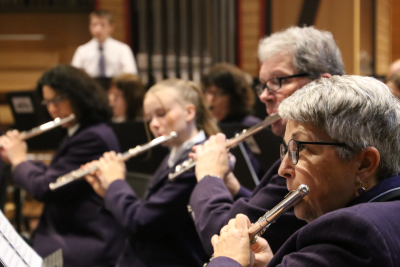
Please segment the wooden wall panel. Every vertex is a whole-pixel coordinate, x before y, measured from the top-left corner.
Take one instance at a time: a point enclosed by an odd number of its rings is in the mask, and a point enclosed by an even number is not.
[[[0,40],[1,52],[22,52],[26,53],[35,52],[54,52],[58,53],[60,62],[68,64],[71,60],[74,52],[78,46],[90,40],[90,35],[88,29],[88,14],[84,13],[49,13],[45,15],[38,13],[2,13],[0,17],[0,34],[43,34],[45,39],[37,41],[8,41]]]
[[[399,28],[400,22],[400,0],[391,0],[391,21],[390,25],[391,37],[391,62],[396,61],[394,60],[400,59],[400,26]]]
[[[376,22],[375,29],[375,39],[376,49],[375,66],[376,74],[381,76],[385,76],[389,69],[389,66],[391,62],[391,47],[390,24],[390,0],[376,0],[376,11],[375,18]]]
[[[359,74],[360,69],[359,64],[360,38],[360,4],[359,0],[334,0],[336,1],[323,0],[320,5],[315,25],[319,29],[330,31],[333,35],[342,53],[346,74]]]
[[[241,18],[239,19],[239,23],[238,27],[240,27],[241,37],[238,41],[239,43],[238,47],[242,48],[241,49],[239,62],[241,62],[241,68],[249,73],[255,77],[258,77],[259,68],[259,64],[257,58],[257,49],[260,37],[261,17],[262,0],[239,0],[239,6]]]

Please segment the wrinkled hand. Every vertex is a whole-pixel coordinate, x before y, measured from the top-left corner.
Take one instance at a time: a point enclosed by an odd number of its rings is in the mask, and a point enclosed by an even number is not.
[[[101,196],[104,196],[106,190],[107,190],[111,183],[117,180],[124,180],[126,171],[125,164],[114,151],[104,153],[102,157],[97,161],[90,162],[90,164],[98,166],[98,170],[85,177],[86,179],[95,191],[97,193]],[[86,166],[83,168],[87,168],[92,165]]]
[[[226,148],[226,143],[225,145],[226,138],[224,134],[218,134],[211,137],[206,141],[202,147],[198,146],[195,147],[194,150],[196,154],[197,162],[195,170],[196,174],[196,177],[198,181],[206,175],[214,175],[222,177],[225,177],[229,170],[228,154]]]
[[[256,243],[251,246],[252,251],[255,255],[255,262],[253,266],[254,267],[265,267],[271,260],[273,256],[273,253],[268,243],[264,238],[260,237],[258,237]]]
[[[236,261],[245,267],[253,266],[255,259],[254,254],[251,250],[250,240],[248,232],[248,228],[251,224],[247,216],[242,214],[238,214],[235,219],[230,220],[227,226],[223,227],[221,230],[220,236],[214,235],[211,240],[214,250],[214,257],[223,256],[228,257]]]
[[[0,150],[0,154],[3,160],[8,163],[11,163],[13,167],[17,166],[18,164],[27,160],[26,153],[27,155],[27,147],[26,142],[24,142],[18,130],[8,131],[5,135],[0,136],[0,142],[2,146]]]
[[[251,224],[247,216],[242,214],[238,214],[235,219],[230,220],[227,226],[224,226],[221,230],[220,236],[214,235],[211,240],[214,250],[214,257],[223,256],[231,258],[235,260],[245,267],[249,266],[258,267],[265,267],[269,263],[273,256],[273,254],[268,243],[264,238],[258,237],[257,242],[253,245],[250,244],[250,240],[248,232],[248,228]]]

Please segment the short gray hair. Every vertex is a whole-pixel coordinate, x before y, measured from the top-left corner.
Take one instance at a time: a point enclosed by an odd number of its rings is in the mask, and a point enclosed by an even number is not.
[[[346,143],[347,147],[336,147],[337,155],[345,160],[349,160],[353,155],[368,147],[375,147],[380,153],[380,161],[377,171],[377,179],[381,180],[394,175],[398,173],[400,168],[400,101],[393,95],[385,84],[371,77],[351,76],[333,76],[329,78],[321,78],[308,84],[281,103],[278,110],[280,116],[286,120],[292,120],[303,124],[316,126],[336,141]]]
[[[343,75],[345,72],[341,53],[335,42],[331,33],[330,32],[318,30],[311,26],[302,28],[295,26],[297,27],[291,27],[283,31],[275,33],[270,36],[265,38],[260,41],[258,49],[258,57],[261,63],[275,55],[282,53],[286,53],[293,56],[293,65],[299,73],[310,73],[310,79],[316,79],[323,73],[329,73],[332,75]]]

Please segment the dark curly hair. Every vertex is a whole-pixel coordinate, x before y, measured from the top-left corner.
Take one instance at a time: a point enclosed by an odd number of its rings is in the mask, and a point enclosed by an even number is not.
[[[250,75],[231,64],[227,63],[217,63],[211,67],[209,73],[202,78],[203,88],[204,91],[209,87],[213,85],[222,90],[222,92],[230,96],[229,107],[229,112],[228,116],[239,114],[249,114],[252,112],[252,108],[255,102],[255,95],[252,89],[251,84],[247,76],[251,79]]]
[[[66,64],[61,64],[45,72],[39,80],[37,84],[36,92],[38,93],[41,99],[43,99],[42,87],[46,85],[52,88],[58,95],[66,97],[70,101],[72,109],[78,121],[82,126],[86,126],[101,122],[107,122],[111,119],[112,113],[111,109],[108,104],[106,93],[95,80],[88,75],[85,71]]]

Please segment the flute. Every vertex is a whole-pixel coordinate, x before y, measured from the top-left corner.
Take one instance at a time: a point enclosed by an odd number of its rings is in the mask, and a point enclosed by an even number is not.
[[[285,196],[283,200],[269,211],[265,213],[262,217],[259,218],[257,222],[252,224],[248,229],[250,240],[251,246],[257,242],[257,238],[262,235],[269,226],[273,223],[284,213],[289,209],[294,206],[302,199],[309,194],[309,188],[307,185],[301,184],[296,190],[292,190]],[[210,257],[210,262],[214,258],[214,254]],[[203,265],[203,267],[207,266],[209,262]]]
[[[255,125],[248,129],[243,130],[239,135],[239,133],[234,137],[226,141],[226,147],[229,151],[229,149],[235,147],[239,143],[243,141],[247,138],[257,133],[263,129],[271,125],[277,121],[281,118],[278,114],[272,114],[264,120]],[[168,177],[170,181],[174,181],[176,177],[185,172],[191,169],[196,165],[197,161],[195,158],[191,158],[176,166],[174,172],[169,174]]]
[[[269,211],[265,213],[262,217],[260,217],[258,221],[250,226],[248,230],[251,244],[257,243],[257,237],[262,235],[269,226],[273,223],[284,213],[289,209],[294,206],[302,199],[309,194],[309,188],[307,185],[301,184],[297,189],[292,191],[288,193],[282,201]]]
[[[171,139],[177,137],[177,133],[173,131],[169,135],[156,138],[149,142],[143,145],[139,145],[119,155],[120,158],[124,161],[128,160],[129,158],[134,157],[141,153],[146,151]],[[59,177],[54,183],[50,183],[49,186],[52,191],[59,188],[74,181],[82,178],[92,172],[98,169],[98,166],[95,165],[87,169],[82,169],[80,168],[64,175]]]
[[[65,118],[57,118],[52,121],[43,124],[37,127],[30,129],[32,130],[24,131],[20,132],[20,136],[21,136],[23,140],[29,139],[30,138],[41,134],[54,128],[62,125],[71,121],[76,118],[75,117],[75,116],[76,115],[72,114]],[[0,147],[2,146],[0,142]]]

